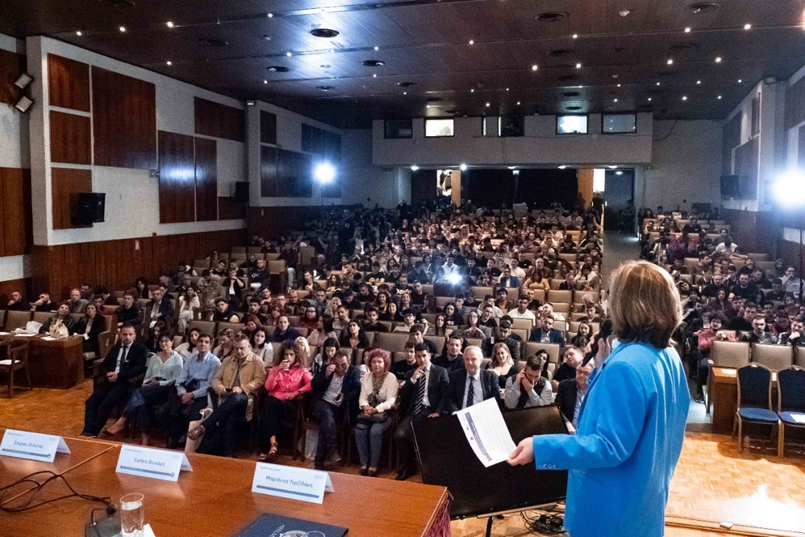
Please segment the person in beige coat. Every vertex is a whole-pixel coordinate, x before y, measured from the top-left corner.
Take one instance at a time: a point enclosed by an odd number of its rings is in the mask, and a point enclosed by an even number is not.
[[[198,452],[202,453],[223,455],[229,457],[235,457],[237,445],[237,421],[244,419],[251,421],[254,393],[264,385],[266,377],[263,361],[253,353],[248,337],[240,333],[233,338],[233,354],[225,359],[213,378],[212,389],[217,397],[218,403],[213,412],[203,423],[188,432],[188,438],[195,440],[203,436]]]

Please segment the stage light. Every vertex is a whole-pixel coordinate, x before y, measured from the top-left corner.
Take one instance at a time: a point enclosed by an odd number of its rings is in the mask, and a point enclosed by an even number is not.
[[[467,169],[467,165],[464,163],[462,163],[459,167],[461,171],[466,171]]]
[[[448,282],[455,285],[456,284],[460,283],[462,280],[462,276],[458,274],[451,274],[445,276],[444,279]]]
[[[773,186],[774,196],[781,205],[792,207],[801,207],[805,202],[805,175],[800,171],[791,171],[780,176],[775,182]]]
[[[336,172],[335,168],[328,162],[323,162],[318,164],[317,164],[314,170],[314,177],[319,183],[326,184],[331,182],[334,180]]]
[[[411,169],[411,171],[415,172],[419,170],[419,167],[416,165],[412,165],[410,169]]]

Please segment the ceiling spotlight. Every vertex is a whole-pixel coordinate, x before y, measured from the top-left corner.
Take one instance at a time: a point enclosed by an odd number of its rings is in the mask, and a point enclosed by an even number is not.
[[[651,102],[652,100],[651,96],[650,98],[649,96],[648,101]]]
[[[701,80],[697,80],[696,84],[699,85],[701,84]]]
[[[715,60],[716,63],[720,63],[722,62],[722,58],[719,56],[720,57],[716,57]]]
[[[618,85],[617,83],[617,87],[621,87],[621,86],[620,82]]]
[[[567,168],[567,165],[560,165],[559,164],[558,169],[563,170]]]
[[[174,26],[173,22],[169,21],[166,23],[168,28],[173,28]]]
[[[657,82],[656,85],[656,86],[660,86],[661,84],[661,82]]]
[[[124,26],[120,26],[119,29],[120,32],[126,32],[126,28]]]
[[[687,96],[683,96],[682,99],[684,101],[685,101],[689,98]]]
[[[622,17],[626,17],[630,14],[630,10],[626,9],[624,10],[619,11],[619,15]]]
[[[668,66],[669,65],[672,65],[674,62],[674,60],[669,58],[667,61]]]
[[[414,172],[419,170],[419,167],[417,165],[413,165],[410,167],[411,171],[415,171]]]
[[[471,93],[474,93],[475,90],[473,89],[475,88],[471,89]]]
[[[273,13],[268,13],[267,16],[269,18],[273,18],[274,14],[273,16]]]
[[[745,24],[743,28],[745,29],[743,30],[750,30],[752,26],[750,26],[752,25],[748,23],[746,24]]]
[[[168,66],[171,66],[172,64],[172,62],[170,61],[168,61],[166,62]]]
[[[538,70],[538,66],[535,64],[533,65],[532,65],[531,69],[532,71],[536,71]]]
[[[14,87],[15,86],[21,89],[24,89],[32,82],[33,78],[27,74],[23,72],[14,83]]]
[[[374,49],[375,51],[379,51],[379,46],[375,46]]]
[[[608,165],[608,168],[611,169],[617,169],[618,166],[616,165]]]
[[[738,79],[738,82],[739,84],[742,83],[742,79]]]
[[[32,100],[26,96],[23,96],[15,103],[14,108],[24,114],[27,113],[30,108],[33,104]]]
[[[469,45],[474,45],[474,40],[470,39],[472,40],[469,40]]]
[[[464,163],[462,163],[459,167],[461,171],[466,171],[467,169],[467,165]]]
[[[521,102],[519,101],[516,103],[519,107],[521,104]]]
[[[82,32],[81,31],[77,31],[76,34],[78,36],[82,36]]]
[[[616,99],[615,97],[614,102],[617,103],[618,101],[617,97]]]
[[[691,32],[691,28],[690,27],[686,27],[684,30],[685,33],[689,33]]]
[[[490,103],[488,101],[486,104],[486,107],[490,107]]]
[[[335,178],[336,172],[335,168],[331,164],[327,162],[320,162],[314,169],[314,178],[320,183],[324,184],[332,182]]]
[[[577,68],[575,69],[579,69],[583,66],[582,65],[581,63],[577,63],[575,67]]]
[[[404,91],[403,95],[407,95],[407,91]]]
[[[722,99],[722,96],[720,95],[718,95],[717,99],[720,100]]]
[[[263,82],[264,84],[268,84],[268,80],[264,80]]]
[[[330,54],[334,54],[335,52],[335,50],[334,49],[330,49]]]
[[[286,52],[286,56],[289,57],[293,56],[292,55],[292,53],[293,52],[290,51]]]
[[[506,91],[510,91],[510,88],[506,88]]]
[[[373,75],[373,78],[376,78],[377,76],[377,75],[375,72]]]
[[[320,68],[327,69],[328,69],[332,66],[328,64],[322,64],[321,63]]]
[[[578,37],[578,34],[573,34],[572,38],[575,39],[579,38]]]
[[[621,176],[619,175],[623,175],[623,171],[618,170],[618,171],[615,172],[615,174]]]

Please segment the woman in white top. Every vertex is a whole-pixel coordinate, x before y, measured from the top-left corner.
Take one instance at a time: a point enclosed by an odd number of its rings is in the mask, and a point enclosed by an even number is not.
[[[262,360],[267,372],[271,367],[274,353],[272,344],[269,340],[266,328],[260,327],[253,332],[251,337],[252,347],[252,352]]]
[[[395,375],[389,372],[391,364],[391,355],[387,350],[377,348],[366,353],[364,360],[371,373],[364,376],[361,382],[361,392],[359,398],[360,413],[357,419],[355,429],[355,436],[361,464],[360,475],[376,476],[382,448],[383,435],[390,429],[392,422],[387,411],[391,409],[396,401],[398,390],[398,383]]]
[[[194,308],[200,308],[200,301],[195,288],[189,285],[184,294],[181,295],[179,299],[179,308],[177,324],[177,329],[180,334],[184,334],[190,321],[193,321],[193,316]]]
[[[181,344],[174,350],[179,354],[185,359],[187,359],[194,353],[198,338],[200,334],[200,330],[197,328],[191,328],[188,334],[185,342]]]

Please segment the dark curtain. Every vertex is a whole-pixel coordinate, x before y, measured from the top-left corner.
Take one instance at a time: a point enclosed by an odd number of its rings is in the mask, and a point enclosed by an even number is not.
[[[559,202],[566,208],[571,208],[575,206],[578,193],[578,187],[577,170],[573,169],[560,170],[556,169],[522,169],[518,175],[516,201],[519,203],[526,202],[530,207],[539,209],[549,208],[552,203]]]
[[[428,205],[432,205],[437,193],[437,181],[436,170],[418,170],[412,174],[411,191],[411,203],[415,208],[421,204]]]
[[[510,207],[514,199],[515,186],[512,171],[507,169],[471,169],[462,173],[462,198],[470,200],[477,206],[484,206],[494,209],[498,209],[502,206]]]

